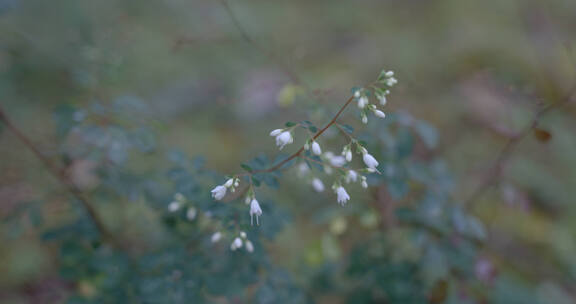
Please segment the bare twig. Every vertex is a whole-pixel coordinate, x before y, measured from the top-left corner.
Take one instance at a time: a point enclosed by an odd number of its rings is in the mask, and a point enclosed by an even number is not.
[[[503,166],[513,153],[518,144],[526,137],[530,134],[533,129],[537,126],[541,118],[553,109],[563,105],[572,101],[574,94],[576,94],[576,83],[560,101],[546,105],[535,112],[532,120],[515,135],[508,140],[498,154],[494,162],[490,167],[485,176],[481,182],[472,193],[467,200],[464,201],[464,206],[469,207],[482,196],[497,182],[498,178],[501,174]]]
[[[245,30],[241,23],[228,3],[227,0],[221,0],[221,2],[229,16],[234,25],[238,30],[244,40],[250,44],[263,55],[273,62],[289,77],[291,81],[299,86],[303,87],[311,98],[315,98],[311,87],[306,84],[294,71],[277,56],[274,53],[267,51],[261,46],[250,36],[247,30]]]
[[[64,173],[64,171],[59,168],[45,156],[40,151],[35,145],[9,118],[0,105],[0,121],[2,121],[8,130],[13,133],[18,140],[35,155],[46,168],[49,173],[79,202],[85,210],[87,214],[101,235],[103,239],[113,241],[112,235],[106,228],[98,216],[97,213],[90,202],[76,186],[68,179]]]

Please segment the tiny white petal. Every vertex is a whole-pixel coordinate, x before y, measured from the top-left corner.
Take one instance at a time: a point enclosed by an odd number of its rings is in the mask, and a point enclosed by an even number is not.
[[[369,101],[367,97],[365,96],[360,96],[362,97],[358,98],[358,106],[361,110],[362,109],[368,105]]]
[[[274,136],[273,137],[277,136],[285,130],[282,129],[276,129],[270,132],[270,136]]]
[[[222,236],[221,232],[215,232],[211,237],[211,242],[214,243],[218,242],[221,238]]]
[[[362,118],[362,123],[367,124],[368,120],[367,116],[363,115]]]
[[[219,200],[223,199],[226,194],[227,189],[226,187],[222,185],[218,185],[211,191],[212,195],[212,196],[215,200]]]
[[[253,226],[253,216],[256,215],[256,222],[258,226],[259,224],[259,216],[262,215],[262,211],[260,206],[257,200],[255,198],[251,201],[250,205],[250,209],[251,223]]]
[[[240,237],[245,239],[247,236],[245,232],[243,231],[240,232]]]
[[[254,247],[251,241],[250,240],[246,240],[245,245],[246,250],[250,253],[252,253],[254,251]]]
[[[313,141],[312,144],[312,152],[316,155],[321,155],[322,153],[322,151],[320,145],[315,141]]]
[[[394,76],[394,72],[392,71],[387,71],[385,74],[386,77],[390,77]]]
[[[310,170],[310,169],[306,163],[303,162],[298,165],[298,176],[302,177],[306,175]]]
[[[353,170],[349,170],[346,176],[346,182],[348,183],[352,182],[356,182],[358,177],[358,174]]]
[[[227,188],[231,187],[234,183],[234,179],[230,178],[232,179],[229,179],[225,182],[224,186]]]
[[[380,110],[374,110],[374,114],[379,117],[381,118],[385,118],[386,116],[386,114]]]
[[[180,207],[180,203],[178,201],[174,201],[172,202],[168,205],[168,209],[170,212],[174,212],[178,210]]]
[[[345,165],[346,163],[346,159],[342,156],[333,156],[333,157],[329,159],[331,165],[337,167],[341,167]]]
[[[377,160],[371,155],[368,153],[364,153],[363,158],[363,160],[366,165],[369,169],[376,169],[376,168],[379,164]]]
[[[178,201],[185,201],[185,197],[180,193],[177,193],[174,195],[174,199]]]
[[[352,160],[352,152],[351,150],[347,150],[346,155],[345,153],[345,158],[347,162],[351,162]]]
[[[361,186],[365,189],[368,188],[368,184],[367,184],[366,180],[364,180],[361,182]]]
[[[387,104],[387,97],[384,95],[380,95],[379,98],[380,103],[383,107],[384,106]]]
[[[323,192],[325,188],[323,183],[320,179],[316,178],[315,177],[312,181],[312,185],[315,191],[318,192]]]
[[[186,217],[188,220],[192,221],[196,218],[197,214],[197,212],[196,208],[192,207],[187,210]]]
[[[350,197],[346,191],[342,186],[338,186],[335,190],[335,191],[337,195],[337,202],[342,205],[346,204],[346,203],[350,198]]]
[[[242,247],[243,242],[242,241],[240,238],[236,237],[231,244],[230,248],[231,248],[232,252],[233,251]]]

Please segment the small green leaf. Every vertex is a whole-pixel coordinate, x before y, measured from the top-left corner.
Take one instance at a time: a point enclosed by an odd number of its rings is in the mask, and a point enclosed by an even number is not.
[[[252,177],[252,184],[253,182],[254,186],[259,187],[261,184],[260,180],[254,177]]]
[[[292,127],[296,125],[296,123],[292,122],[286,122],[285,125],[287,127]]]
[[[241,164],[241,168],[249,172],[252,172],[253,170],[249,165],[245,164]]]
[[[308,129],[312,132],[315,133],[319,130],[314,126],[310,126]]]
[[[354,132],[354,128],[351,126],[346,124],[344,125],[340,125],[341,128],[346,132],[350,134],[352,134]]]

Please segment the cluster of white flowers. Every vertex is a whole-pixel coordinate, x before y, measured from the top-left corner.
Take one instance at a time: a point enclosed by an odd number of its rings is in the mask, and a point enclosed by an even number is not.
[[[354,97],[357,103],[358,107],[361,111],[361,120],[365,125],[368,121],[368,112],[372,112],[376,116],[380,118],[385,118],[386,114],[382,111],[375,105],[370,103],[368,95],[370,90],[364,88],[360,88],[354,91]],[[390,88],[397,84],[397,80],[394,76],[394,71],[382,71],[377,82],[386,87],[387,88],[374,87],[374,94],[382,107],[387,104],[387,97],[390,93],[389,87]]]
[[[178,211],[179,210],[188,203],[185,197],[180,193],[176,193],[174,196],[173,201],[170,202],[167,207],[168,211],[173,213]],[[192,206],[189,206],[186,212],[186,218],[191,221],[192,221],[196,218],[197,214],[197,209]]]
[[[222,200],[225,196],[227,192],[228,188],[229,190],[230,188],[231,192],[235,192],[235,189],[239,186],[240,180],[238,177],[232,177],[234,178],[229,178],[224,184],[216,186],[216,187],[211,190],[212,197],[216,200]]]
[[[230,245],[230,249],[233,251],[237,250],[243,247],[244,246],[247,252],[251,253],[254,251],[254,247],[252,242],[248,239],[246,233],[242,230],[239,234],[239,236],[235,237]]]
[[[329,124],[319,131],[308,121],[300,123],[287,123],[285,128],[273,129],[269,135],[275,138],[276,145],[281,151],[285,146],[294,143],[294,131],[298,126],[307,129],[309,136],[302,148],[287,158],[285,162],[295,158],[300,158],[304,160],[297,165],[297,173],[300,178],[307,178],[316,192],[323,192],[325,188],[324,182],[318,177],[313,175],[309,162],[314,162],[318,164],[325,174],[330,175],[337,171],[338,175],[332,184],[332,189],[336,195],[336,201],[344,206],[351,197],[342,185],[359,182],[362,188],[368,188],[367,177],[362,174],[378,173],[379,162],[366,148],[347,131],[336,122],[345,107],[354,100],[359,108],[362,123],[368,123],[368,114],[372,113],[378,118],[385,118],[386,114],[375,104],[371,104],[371,96],[375,97],[381,107],[386,106],[390,89],[398,83],[393,71],[383,70],[373,84],[366,87],[355,89],[351,98],[332,120]],[[337,125],[344,134],[351,140],[344,146],[340,155],[322,149],[318,139],[327,128]],[[255,196],[252,180],[254,172],[250,171],[242,175],[249,184],[245,200],[248,206],[252,226],[256,217],[256,225],[259,225],[259,218],[262,214],[262,210],[258,201]],[[236,176],[229,179],[222,185],[216,186],[212,191],[212,197],[217,200],[223,199],[229,188],[233,193],[240,182],[240,178]],[[247,250],[251,252],[253,248],[252,244],[242,236],[234,238],[230,249],[235,250],[245,245]],[[348,164],[352,162],[354,149],[361,157],[364,167],[356,170],[348,168]],[[260,170],[256,173],[268,173],[282,168],[283,163],[266,170]],[[219,240],[221,236],[214,234],[212,237],[213,243],[215,238]]]

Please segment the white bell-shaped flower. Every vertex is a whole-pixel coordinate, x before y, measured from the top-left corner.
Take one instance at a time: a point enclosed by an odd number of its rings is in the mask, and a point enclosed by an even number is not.
[[[234,251],[242,247],[243,243],[241,239],[238,237],[236,237],[231,244],[230,247],[231,250]]]
[[[346,191],[342,186],[338,186],[335,188],[335,192],[337,195],[337,202],[343,206],[345,204],[346,204],[350,197]]]
[[[191,207],[187,210],[186,214],[186,218],[190,221],[193,221],[196,217],[197,216],[197,212],[196,208],[192,207]]]
[[[358,176],[357,172],[353,170],[349,170],[347,173],[346,178],[346,182],[348,183],[352,182],[356,182],[358,178]]]
[[[312,181],[312,185],[315,191],[318,192],[323,192],[325,189],[323,182],[318,178],[314,178]]]
[[[363,156],[363,160],[366,165],[369,168],[367,169],[371,169],[375,171],[377,166],[379,165],[379,163],[373,156],[366,152]]]
[[[178,210],[179,210],[180,206],[180,202],[178,201],[172,201],[168,206],[168,211],[170,212],[174,212]]]
[[[211,242],[214,243],[218,242],[222,237],[222,233],[218,231],[213,234],[212,234],[211,238]]]
[[[358,107],[361,109],[363,109],[368,105],[369,101],[368,97],[364,95],[358,98]]]
[[[361,184],[362,188],[367,189],[365,188],[369,188],[368,187],[367,181],[365,176],[361,176]]]
[[[321,155],[322,153],[322,151],[320,146],[317,141],[313,141],[311,145],[312,150],[313,154],[317,155]]]
[[[245,247],[248,252],[251,253],[254,251],[254,247],[251,241],[250,240],[246,240],[245,243]]]
[[[281,150],[287,145],[293,143],[293,139],[292,135],[290,131],[283,131],[276,136],[276,144],[279,148]]]
[[[222,200],[226,194],[227,190],[227,188],[226,187],[222,185],[217,185],[212,191],[211,189],[212,197],[216,200]]]
[[[258,202],[254,197],[251,201],[250,206],[250,211],[251,223],[253,226],[253,220],[254,214],[256,217],[256,222],[258,226],[259,224],[259,216],[262,215],[262,211],[260,206]]]
[[[376,116],[381,118],[385,118],[386,116],[386,115],[383,111],[379,110],[375,110],[373,111]]]

